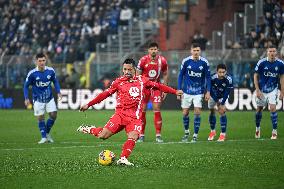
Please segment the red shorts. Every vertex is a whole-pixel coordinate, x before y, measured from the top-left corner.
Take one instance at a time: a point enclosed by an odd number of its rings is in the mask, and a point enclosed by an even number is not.
[[[159,90],[145,90],[145,95],[144,102],[145,104],[149,102],[150,99],[152,103],[161,103],[162,101],[162,92]]]
[[[122,115],[122,114],[115,113],[106,124],[104,127],[111,131],[111,132],[115,134],[116,133],[120,132],[121,130],[125,129],[126,133],[128,133],[132,131],[136,131],[139,135],[140,134],[142,127],[142,121],[138,119],[136,119]]]

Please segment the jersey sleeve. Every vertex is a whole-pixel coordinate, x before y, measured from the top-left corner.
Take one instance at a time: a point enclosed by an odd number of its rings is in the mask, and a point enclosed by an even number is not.
[[[88,105],[89,107],[102,101],[113,94],[117,91],[118,83],[116,79],[114,82],[112,82],[111,86],[107,89],[98,95],[92,100],[89,103],[88,101]]]
[[[162,69],[161,67],[162,72],[166,72],[168,70],[168,66],[166,58],[161,56],[162,64]]]
[[[255,73],[258,73],[259,75],[261,68],[261,60],[259,61],[258,62],[255,67],[255,71],[254,69]]]
[[[52,81],[54,85],[55,89],[58,94],[60,93],[60,86],[58,80],[57,80],[55,71],[53,69]]]
[[[231,77],[229,76],[226,77],[227,81],[227,87],[224,92],[223,98],[222,99],[221,104],[224,105],[229,96],[229,95],[233,88],[233,81]]]
[[[284,73],[284,63],[281,59],[280,61],[281,63],[280,72],[279,70],[280,75],[283,75]]]
[[[161,90],[163,92],[167,93],[176,94],[176,90],[170,87],[160,83],[154,82],[149,80],[145,80],[144,83],[145,83],[145,87],[148,88],[152,88]]]
[[[29,72],[26,78],[23,89],[24,94],[24,98],[27,99],[28,99],[29,86],[31,85],[32,81],[32,76],[31,72]]]
[[[185,58],[182,62],[180,69],[180,71],[178,77],[178,85],[177,89],[180,90],[181,90],[182,86],[183,79],[185,75],[186,71],[186,63]]]
[[[137,69],[141,71],[143,71],[145,63],[145,56],[141,58],[140,59],[138,63],[137,68]]]
[[[205,69],[206,67],[205,72],[205,76],[206,78],[205,77],[206,83],[206,87],[207,91],[211,92],[210,91],[211,87],[211,79],[210,68],[209,63],[206,59],[205,64],[206,62],[205,66],[206,64]]]

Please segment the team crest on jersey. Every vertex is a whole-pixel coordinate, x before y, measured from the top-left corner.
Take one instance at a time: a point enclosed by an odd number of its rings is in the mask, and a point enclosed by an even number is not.
[[[153,78],[153,76],[154,78],[157,74],[156,70],[150,70],[148,73],[149,77]]]
[[[186,68],[191,69],[191,66],[190,65]]]
[[[278,71],[278,67],[276,65],[275,70],[276,71]]]
[[[139,96],[140,91],[138,87],[131,87],[129,90],[129,92],[130,96],[135,97]]]
[[[263,68],[266,70],[268,70],[268,67]]]
[[[224,87],[227,85],[224,83],[221,85]]]
[[[199,69],[202,70],[203,68],[203,66],[199,66]]]
[[[52,77],[49,75],[47,75],[47,79],[50,79]]]
[[[36,76],[36,80],[39,80],[41,78],[37,77]]]

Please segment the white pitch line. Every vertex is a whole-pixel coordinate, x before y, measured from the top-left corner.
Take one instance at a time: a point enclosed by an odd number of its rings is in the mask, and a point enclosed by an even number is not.
[[[20,151],[31,150],[35,150],[58,149],[62,149],[81,148],[95,148],[109,146],[118,146],[122,145],[123,142],[104,142],[103,144],[91,145],[70,146],[61,146],[46,148],[38,148],[40,147],[32,148],[14,148],[0,149],[0,151]],[[198,141],[194,143],[190,142],[166,142],[162,143],[150,142],[145,142],[146,144],[151,143],[156,144],[154,145],[159,145],[178,144],[187,144],[206,143],[219,143],[238,142],[243,142],[262,141],[271,141],[271,139],[251,139],[237,140],[231,139],[233,140],[226,140],[225,142],[211,141],[203,141],[205,140]],[[85,144],[90,142],[60,142],[57,144]],[[1,144],[19,144],[17,143],[0,143]],[[143,145],[143,143],[139,143],[142,145]],[[52,144],[48,144],[46,145],[50,145]],[[42,146],[45,145],[44,143]]]

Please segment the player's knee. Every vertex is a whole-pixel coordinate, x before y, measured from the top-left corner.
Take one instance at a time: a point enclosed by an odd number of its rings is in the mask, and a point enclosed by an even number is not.
[[[50,118],[54,120],[56,120],[57,116],[57,112],[51,112],[49,115]]]
[[[136,140],[138,139],[139,135],[137,132],[133,131],[128,133],[128,138],[132,138]]]

